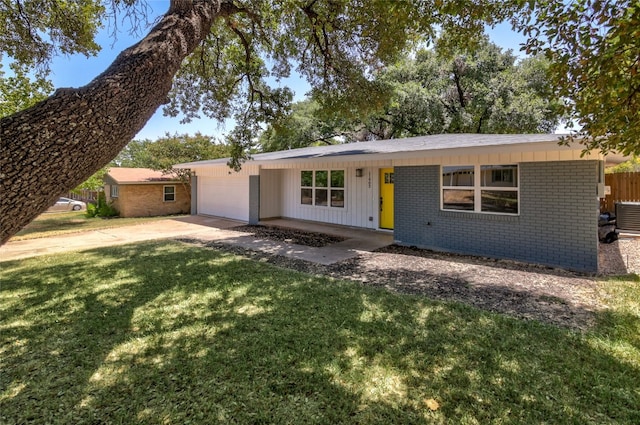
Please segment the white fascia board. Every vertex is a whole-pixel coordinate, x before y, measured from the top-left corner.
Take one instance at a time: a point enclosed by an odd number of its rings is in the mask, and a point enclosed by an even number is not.
[[[578,144],[567,145],[560,145],[555,141],[546,141],[542,142],[530,142],[511,144],[506,144],[430,149],[407,151],[368,153],[349,155],[321,155],[313,157],[275,159],[269,160],[249,160],[242,165],[243,169],[251,167],[251,174],[258,174],[261,165],[270,168],[279,165],[288,166],[288,168],[295,164],[302,166],[320,163],[339,162],[344,163],[355,163],[369,161],[382,161],[405,160],[419,158],[438,158],[464,155],[468,156],[494,154],[558,152],[564,153],[563,158],[569,157],[573,159],[594,160],[601,160],[605,157],[596,151],[582,155],[584,147]],[[196,171],[200,169],[223,168],[229,168],[225,160],[213,160],[179,164],[175,164],[176,168],[189,168]],[[568,157],[565,153],[571,153]]]
[[[378,153],[350,155],[332,155],[309,158],[292,158],[264,161],[255,161],[254,164],[260,164],[272,168],[276,165],[285,165],[290,166],[294,164],[307,165],[311,164],[336,162],[347,163],[355,163],[369,161],[386,161],[403,160],[419,158],[438,158],[463,155],[474,156],[494,154],[558,152],[571,152],[571,159],[600,160],[604,157],[598,152],[592,152],[582,156],[583,147],[579,146],[569,146],[559,145],[555,142],[543,142],[541,143],[527,143],[508,145],[503,145],[425,150],[410,151],[406,152]]]

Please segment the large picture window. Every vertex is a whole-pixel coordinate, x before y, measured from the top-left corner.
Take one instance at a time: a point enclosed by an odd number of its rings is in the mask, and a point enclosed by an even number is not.
[[[518,165],[477,165],[475,166],[442,166],[442,210],[454,210],[506,214],[519,214]]]
[[[340,208],[344,208],[345,196],[345,183],[344,178],[345,174],[344,170],[305,170],[301,172],[301,204],[306,205]]]

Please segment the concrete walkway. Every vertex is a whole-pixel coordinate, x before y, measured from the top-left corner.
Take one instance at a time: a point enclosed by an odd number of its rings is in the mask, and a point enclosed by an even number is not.
[[[304,246],[257,238],[247,233],[230,230],[230,229],[247,223],[222,218],[199,216],[165,219],[143,224],[89,231],[37,239],[8,242],[0,248],[0,262],[71,251],[77,251],[144,241],[164,239],[189,238],[205,242],[217,242],[294,258],[325,264],[332,264],[358,255],[358,251],[371,251],[393,243],[393,234],[362,229],[285,219],[271,220],[261,224],[274,225],[347,237],[345,241],[320,248]]]
[[[322,233],[346,238],[344,241],[322,247],[313,247],[257,238],[246,233],[236,232],[235,236],[231,235],[221,238],[217,235],[199,235],[197,239],[204,241],[216,241],[249,249],[262,251],[272,254],[328,265],[357,256],[359,252],[370,252],[393,243],[393,237],[392,233],[327,224],[287,219],[276,219],[259,223],[268,226],[276,226],[296,229],[311,232]]]

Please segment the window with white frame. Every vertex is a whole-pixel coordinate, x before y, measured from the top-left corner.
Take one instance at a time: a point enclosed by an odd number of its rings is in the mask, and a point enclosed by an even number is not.
[[[164,202],[171,202],[175,201],[175,186],[164,186],[163,191],[163,198]]]
[[[119,196],[119,186],[117,185],[111,185],[110,188],[110,197],[113,198],[118,198]]]
[[[301,173],[301,205],[308,205],[339,208],[344,208],[345,198],[345,174],[344,170],[303,170]]]
[[[519,214],[519,206],[518,165],[480,165],[458,166],[442,166],[442,210],[471,211],[476,212],[506,214]]]

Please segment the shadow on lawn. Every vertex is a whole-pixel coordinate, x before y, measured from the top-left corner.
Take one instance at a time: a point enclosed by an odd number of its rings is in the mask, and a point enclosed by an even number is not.
[[[389,247],[389,252],[428,258],[420,267],[401,267],[396,264],[391,265],[389,259],[376,260],[366,256],[359,256],[328,265],[275,255],[271,253],[251,250],[217,241],[205,243],[185,238],[184,242],[234,253],[281,267],[318,275],[350,280],[404,294],[422,295],[435,300],[462,302],[468,305],[522,319],[535,320],[572,329],[587,330],[593,328],[597,316],[605,307],[595,295],[597,283],[592,279],[567,271],[509,261],[435,253],[418,249]],[[495,269],[505,269],[495,274]],[[288,247],[283,244],[278,247]],[[478,267],[465,267],[471,265]]]
[[[84,211],[70,211],[68,212],[44,213],[31,222],[25,227],[18,232],[12,240],[31,239],[35,237],[40,237],[44,234],[51,232],[58,234],[77,232],[87,228],[87,225],[92,221],[97,220],[87,218]]]
[[[637,364],[623,362],[596,343],[604,337],[578,334],[552,327],[497,316],[457,304],[445,304],[290,272],[263,263],[174,243],[150,243],[90,251],[73,255],[3,264],[1,296],[3,372],[0,376],[0,413],[7,423],[43,422],[50,423],[381,423],[467,422],[538,423],[639,423],[637,383],[640,379]],[[424,401],[435,398],[441,406],[432,412]]]

